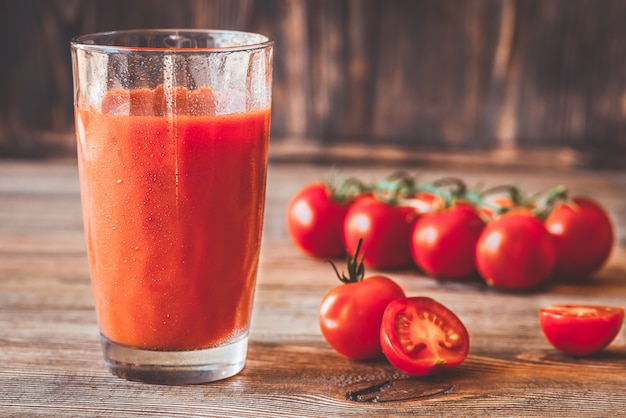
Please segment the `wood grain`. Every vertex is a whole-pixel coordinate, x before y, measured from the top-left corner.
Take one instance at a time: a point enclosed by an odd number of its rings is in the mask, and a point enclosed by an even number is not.
[[[0,162],[0,357],[0,416],[108,417],[165,416],[203,417],[228,416],[270,417],[387,416],[624,416],[626,377],[626,330],[603,353],[579,360],[555,352],[542,336],[537,323],[537,308],[550,304],[575,302],[623,305],[626,298],[626,206],[622,195],[626,181],[622,172],[527,172],[490,169],[454,171],[425,170],[421,176],[459,175],[471,183],[481,180],[488,183],[515,177],[529,190],[539,190],[558,181],[578,192],[591,194],[606,204],[615,222],[619,244],[607,266],[589,282],[578,284],[553,283],[537,292],[521,295],[492,291],[476,280],[463,283],[440,282],[423,276],[413,269],[387,272],[404,287],[408,295],[429,295],[455,310],[471,332],[470,357],[452,373],[430,378],[409,378],[384,361],[354,362],[340,357],[324,342],[317,325],[317,308],[322,296],[336,281],[327,263],[301,255],[287,239],[283,216],[287,201],[300,187],[327,174],[326,166],[272,164],[269,175],[266,224],[247,366],[240,375],[214,384],[173,387],[133,383],[111,376],[103,367],[82,232],[77,174],[74,160],[43,162]],[[347,167],[346,173],[373,180],[389,173],[392,167]]]
[[[626,4],[620,0],[471,0],[460,2],[453,0],[337,0],[180,0],[96,0],[85,2],[66,0],[0,1],[0,38],[7,40],[0,63],[0,156],[29,156],[70,155],[74,150],[69,40],[79,33],[132,28],[167,27],[221,28],[264,32],[276,40],[272,132],[274,140],[299,140],[316,149],[311,158],[329,160],[325,150],[329,145],[386,146],[432,154],[453,164],[466,161],[461,158],[468,151],[483,164],[492,160],[495,151],[504,163],[535,162],[520,150],[544,150],[540,161],[549,160],[552,153],[566,154],[553,162],[561,167],[626,167],[626,118],[622,69],[626,64]]]

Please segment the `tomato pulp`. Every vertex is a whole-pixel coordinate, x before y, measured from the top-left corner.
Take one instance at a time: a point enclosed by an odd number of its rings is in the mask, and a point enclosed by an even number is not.
[[[456,314],[440,303],[428,297],[410,297],[396,299],[389,303],[384,310],[380,332],[380,340],[383,353],[392,365],[407,374],[417,376],[433,375],[457,367],[466,359],[469,353],[470,344],[469,334],[465,326]]]
[[[200,104],[212,103],[210,90],[202,89],[195,92],[180,89],[175,92],[176,114],[167,118],[167,101],[162,88],[157,90],[113,91],[103,101],[102,109],[76,108],[79,167],[85,230],[97,316],[101,333],[110,340],[127,346],[163,350],[187,350],[212,347],[246,333],[250,317],[258,263],[265,195],[270,109],[226,115],[214,115]]]

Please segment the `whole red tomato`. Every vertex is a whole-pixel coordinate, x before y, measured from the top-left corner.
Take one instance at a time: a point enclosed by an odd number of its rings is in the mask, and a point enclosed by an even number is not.
[[[353,259],[348,261],[349,277],[341,276],[333,264],[335,271],[344,284],[331,289],[323,298],[319,308],[318,318],[322,334],[332,348],[344,356],[354,360],[362,360],[371,359],[382,356],[382,350],[380,342],[380,330],[383,313],[388,304],[392,301],[405,296],[403,289],[388,277],[379,275],[364,278],[364,268],[362,263],[357,260],[359,249],[357,249]]]
[[[292,198],[287,209],[287,227],[290,237],[297,247],[307,254],[315,257],[326,258],[342,257],[345,253],[345,246],[343,240],[343,226],[346,214],[353,199],[353,194],[337,194],[337,190],[325,183],[315,183],[305,187]]]
[[[553,239],[556,249],[556,258],[555,275],[565,278],[579,279],[589,276],[600,268],[609,257],[614,243],[614,230],[610,219],[607,213],[599,203],[589,198],[578,196],[565,201],[558,204],[545,221],[546,226]]]
[[[456,367],[466,359],[469,353],[469,333],[460,319],[449,309],[440,303],[430,298],[424,297],[399,298],[389,303],[384,312],[380,332],[381,343],[383,352],[391,364],[405,373],[416,376],[433,375]]]
[[[385,269],[406,267],[411,264],[412,260],[409,248],[411,229],[418,215],[414,208],[385,202],[374,196],[366,196],[355,201],[346,214],[343,231],[344,242],[349,253],[353,253],[360,239],[363,239],[364,264],[369,267]]]
[[[599,352],[610,344],[618,334],[624,320],[624,308],[618,307],[579,305],[555,305],[551,307],[540,309],[539,314],[540,326],[547,340],[557,349],[567,354],[575,356],[586,356]]]
[[[542,221],[537,218],[529,211],[513,211],[505,214],[492,221],[484,228],[477,242],[475,258],[478,272],[489,285],[503,289],[516,291],[533,289],[543,283],[549,278],[553,271],[556,259],[556,251],[551,237]]]
[[[411,236],[411,252],[414,262],[426,273],[437,278],[448,279],[461,279],[469,276],[476,272],[475,255],[476,242],[486,224],[470,204],[459,202],[451,207],[439,211],[428,213],[420,217],[414,225]]]

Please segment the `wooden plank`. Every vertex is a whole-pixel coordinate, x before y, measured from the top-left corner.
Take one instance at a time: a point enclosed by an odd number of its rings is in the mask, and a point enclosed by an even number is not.
[[[172,387],[129,382],[110,375],[103,366],[80,223],[78,186],[75,161],[45,162],[0,162],[0,357],[0,406],[3,416],[45,416],[64,417],[113,416],[118,417],[151,416],[314,416],[621,416],[626,399],[626,334],[624,330],[607,350],[590,358],[575,359],[556,352],[541,335],[536,310],[552,303],[596,303],[622,305],[626,297],[626,206],[622,195],[626,185],[624,172],[516,171],[496,168],[468,170],[425,169],[422,178],[460,175],[471,184],[516,178],[529,190],[538,190],[555,183],[566,183],[579,193],[591,194],[607,205],[615,221],[620,243],[606,267],[588,282],[579,284],[553,284],[538,291],[523,295],[494,291],[477,281],[442,282],[423,276],[415,268],[383,273],[392,276],[411,295],[427,295],[454,309],[471,333],[470,357],[451,373],[429,378],[408,378],[384,361],[354,362],[340,357],[324,342],[317,325],[317,306],[327,290],[338,283],[326,262],[303,256],[290,242],[283,222],[286,202],[300,187],[327,174],[328,167],[305,165],[270,165],[266,228],[253,318],[248,363],[242,373],[230,379],[205,385]],[[371,181],[389,173],[392,167],[346,166],[345,173]]]
[[[592,1],[582,0],[471,0],[460,3],[453,0],[338,1],[272,0],[186,0],[182,1],[116,0],[81,2],[61,0],[0,2],[0,38],[21,40],[7,43],[0,68],[0,155],[29,157],[74,154],[71,68],[68,52],[70,38],[79,33],[130,28],[171,27],[213,27],[264,32],[276,40],[272,129],[274,138],[310,139],[320,147],[344,143],[400,146],[424,153],[462,152],[499,148],[514,152],[526,148],[564,149],[584,155],[595,166],[625,167],[626,144],[623,91],[626,87],[620,69],[625,66],[626,6],[621,0]]]

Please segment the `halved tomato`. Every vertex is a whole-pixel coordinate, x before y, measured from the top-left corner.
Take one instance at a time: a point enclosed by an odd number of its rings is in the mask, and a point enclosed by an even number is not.
[[[625,311],[623,307],[616,307],[593,305],[556,305],[539,310],[539,319],[541,328],[547,340],[557,349],[567,354],[575,356],[586,356],[599,352],[609,345],[618,334],[624,320]]]
[[[401,371],[410,375],[419,376],[433,375],[458,366],[467,358],[469,351],[469,333],[460,319],[449,309],[440,303],[428,297],[411,297],[397,299],[389,303],[383,314],[381,329],[381,344],[383,352],[391,364]]]

